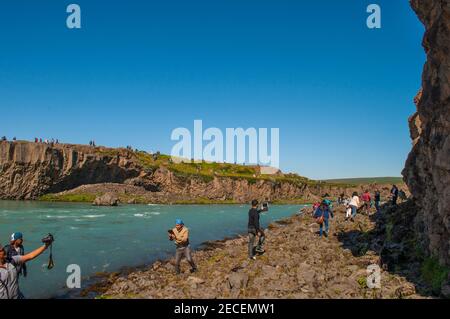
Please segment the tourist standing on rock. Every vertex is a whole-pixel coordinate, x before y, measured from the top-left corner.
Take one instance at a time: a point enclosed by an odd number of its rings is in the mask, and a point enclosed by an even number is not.
[[[14,256],[21,256],[25,255],[25,253],[23,245],[23,234],[19,232],[14,232],[11,236],[10,244],[5,246],[4,248],[7,255],[7,260],[12,260]],[[18,275],[23,275],[25,278],[27,275],[27,271],[26,264],[23,264],[16,267]]]
[[[248,251],[248,257],[252,260],[256,260],[255,251],[255,242],[256,236],[260,236],[259,237],[258,243],[256,247],[256,252],[260,252],[260,253],[264,252],[263,246],[265,239],[265,235],[264,231],[260,228],[260,213],[268,210],[268,206],[263,207],[262,209],[258,209],[258,200],[253,200],[251,204],[252,206],[248,214],[249,219],[248,220],[248,232],[249,236]]]
[[[392,189],[391,190],[392,203],[395,207],[397,204],[397,202],[399,191],[396,185],[393,185]]]
[[[381,213],[380,212],[380,209],[381,195],[379,190],[377,188],[375,191],[374,198],[375,206],[377,214]]]
[[[191,252],[191,247],[189,241],[189,231],[187,227],[185,227],[184,223],[181,219],[177,219],[175,228],[169,231],[169,240],[174,241],[176,248],[176,264],[175,269],[177,274],[180,274],[180,267],[181,259],[185,256],[187,260],[191,267],[191,273],[196,272],[197,268],[193,260]]]
[[[25,264],[25,263],[34,259],[43,253],[51,244],[51,242],[46,242],[43,246],[23,256],[18,256],[20,255],[13,256],[11,260],[7,260],[7,254],[4,248],[0,244],[0,299],[23,299],[24,297],[19,288],[18,275],[18,267]]]
[[[370,213],[371,200],[371,196],[368,190],[366,190],[362,195],[363,204],[364,210],[367,215],[367,217]]]
[[[329,221],[330,217],[334,218],[333,212],[329,209],[329,206],[327,200],[323,200],[321,204],[314,214],[314,219],[315,217],[317,222],[320,226],[319,234],[321,238],[324,234],[326,238],[327,236],[328,238],[329,226]],[[323,227],[325,224],[325,232],[323,232]]]
[[[356,216],[358,208],[360,204],[360,202],[359,197],[357,192],[355,192],[352,194],[352,198],[349,204],[350,207],[352,212],[351,219],[351,221],[354,221],[354,219]]]

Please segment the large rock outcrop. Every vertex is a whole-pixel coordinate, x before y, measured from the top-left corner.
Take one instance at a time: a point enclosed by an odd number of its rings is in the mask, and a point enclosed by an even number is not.
[[[423,231],[429,253],[438,257],[440,262],[450,265],[450,0],[411,0],[411,5],[426,28],[423,45],[428,58],[423,70],[422,83],[422,89],[415,99],[417,111],[410,119],[411,137],[413,141],[413,148],[407,160],[403,174],[406,182],[413,196],[420,207],[419,218],[424,227]]]
[[[98,150],[87,146],[59,144],[53,146],[43,143],[15,142],[0,142],[0,199],[33,199],[44,194],[65,191],[86,184],[110,182],[121,183],[128,179],[139,175],[140,169],[128,158],[126,153],[119,155],[101,155]]]
[[[186,174],[170,167],[169,163],[164,164],[146,165],[138,153],[127,149],[112,149],[101,147],[92,147],[80,145],[62,144],[51,145],[43,143],[17,142],[9,142],[1,141],[0,146],[0,199],[35,199],[50,193],[55,194],[57,200],[69,196],[83,195],[83,198],[90,198],[109,193],[117,197],[123,202],[177,203],[220,202],[230,202],[245,203],[255,198],[286,202],[299,200],[310,202],[318,200],[325,195],[336,197],[343,193],[348,196],[354,191],[362,192],[366,188],[372,190],[379,187],[383,198],[387,198],[390,185],[359,185],[355,188],[350,186],[315,182],[299,177],[293,180],[280,173],[272,178],[250,178],[219,176],[215,174],[205,175]]]

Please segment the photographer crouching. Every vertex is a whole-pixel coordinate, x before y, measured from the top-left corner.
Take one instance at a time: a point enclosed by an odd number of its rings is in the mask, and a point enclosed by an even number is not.
[[[37,249],[25,255],[15,255],[8,259],[7,253],[2,245],[0,243],[0,299],[24,299],[24,297],[20,291],[18,278],[20,269],[23,265],[39,256],[50,246],[51,246],[54,240],[53,236],[50,234],[41,241],[45,244]],[[52,259],[50,255],[49,269],[52,263]]]

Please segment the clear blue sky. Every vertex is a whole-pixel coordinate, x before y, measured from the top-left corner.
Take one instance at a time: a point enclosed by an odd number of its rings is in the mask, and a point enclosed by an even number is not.
[[[173,129],[179,127],[192,128],[194,119],[202,119],[205,127],[280,127],[280,160],[282,169],[313,178],[328,178],[370,176],[399,176],[411,146],[406,118],[415,111],[412,100],[420,86],[422,69],[425,59],[421,44],[423,28],[406,0],[337,1],[261,0],[172,0],[158,1],[126,0],[114,1],[86,0],[59,1],[49,0],[0,1],[0,134],[22,139],[57,138],[65,142],[86,143],[91,139],[104,146],[131,146],[141,149],[169,153],[174,143],[169,137]],[[69,30],[66,26],[66,5],[77,2],[82,8],[82,30]],[[366,26],[366,6],[376,2],[382,7],[382,30],[369,30]]]

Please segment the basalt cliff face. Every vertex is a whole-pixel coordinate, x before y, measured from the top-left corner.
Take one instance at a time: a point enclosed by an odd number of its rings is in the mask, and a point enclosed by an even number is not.
[[[62,200],[68,196],[83,196],[91,199],[104,194],[111,194],[118,197],[122,202],[143,203],[181,203],[222,202],[245,203],[255,198],[261,199],[268,198],[272,201],[304,201],[311,202],[319,199],[326,194],[336,197],[342,193],[349,195],[354,191],[362,192],[366,186],[362,185],[351,187],[347,185],[340,185],[314,182],[301,177],[294,179],[278,175],[273,178],[243,177],[227,177],[212,175],[186,175],[170,169],[170,163],[146,166],[139,157],[139,153],[126,149],[112,149],[101,147],[92,147],[80,145],[62,144],[51,145],[43,143],[17,142],[2,141],[0,145],[0,199],[36,199],[45,194],[57,194],[51,199]],[[389,195],[389,185],[371,185],[366,187],[372,189],[377,186],[385,198]]]
[[[423,44],[427,57],[427,61],[424,67],[422,79],[422,88],[415,99],[417,111],[410,119],[411,137],[413,141],[413,148],[408,158],[403,172],[404,178],[412,194],[420,208],[418,219],[422,225],[426,246],[431,254],[438,257],[440,262],[450,265],[450,0],[411,0],[411,5],[426,28]]]
[[[121,156],[96,155],[89,147],[65,145],[61,144],[52,146],[42,143],[14,142],[0,142],[0,199],[34,199],[43,194],[63,191],[86,184],[110,182],[121,183],[128,179],[139,175],[140,169],[128,158],[126,153]]]

